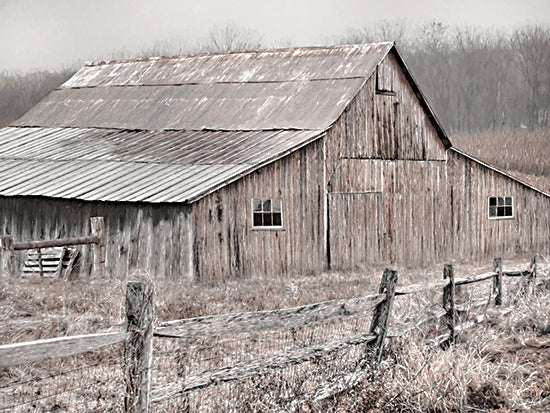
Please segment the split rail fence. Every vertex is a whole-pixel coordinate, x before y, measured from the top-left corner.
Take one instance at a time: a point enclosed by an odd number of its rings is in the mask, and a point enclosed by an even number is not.
[[[492,293],[478,304],[487,305],[492,299],[497,307],[503,303],[502,285],[504,276],[521,278],[526,292],[533,288],[538,265],[534,256],[527,271],[503,271],[501,258],[494,259],[494,271],[467,278],[455,278],[452,264],[444,265],[443,280],[397,287],[398,272],[388,268],[383,273],[378,293],[357,298],[334,300],[285,309],[206,316],[170,321],[153,327],[153,287],[149,281],[132,281],[127,284],[126,297],[126,328],[124,332],[105,333],[66,337],[0,346],[0,368],[5,368],[67,357],[108,347],[120,343],[124,346],[121,365],[123,369],[126,390],[124,396],[124,412],[151,412],[153,404],[228,382],[263,376],[273,371],[317,359],[354,346],[362,346],[375,369],[381,359],[387,338],[401,336],[427,322],[443,318],[448,332],[432,340],[432,344],[450,348],[460,332],[475,325],[475,321],[459,323],[461,307],[456,301],[457,291],[463,286],[492,279]],[[369,310],[374,310],[368,333],[348,336],[338,341],[296,349],[278,354],[207,371],[152,388],[153,360],[153,337],[177,339],[204,337],[220,337],[226,335],[288,329],[349,317]],[[442,308],[439,312],[426,315],[407,323],[388,328],[394,297],[429,291],[442,290]],[[342,375],[340,379],[313,390],[312,397],[316,400],[322,400],[359,383],[367,377],[368,371],[357,371],[351,374]]]

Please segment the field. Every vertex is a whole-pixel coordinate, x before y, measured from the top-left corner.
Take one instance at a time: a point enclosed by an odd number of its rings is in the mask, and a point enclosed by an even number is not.
[[[156,411],[173,411],[200,406],[202,411],[215,411],[223,407],[230,411],[281,411],[404,412],[489,411],[507,412],[548,411],[550,407],[550,381],[547,374],[550,368],[550,303],[549,264],[543,260],[539,266],[538,283],[535,295],[521,295],[514,279],[505,279],[504,307],[498,309],[492,306],[479,309],[467,317],[485,316],[487,320],[461,336],[456,346],[449,350],[427,345],[427,341],[441,330],[441,325],[427,325],[407,336],[390,340],[381,366],[362,382],[323,401],[315,402],[310,397],[312,384],[333,379],[339,369],[349,372],[366,360],[359,354],[353,361],[343,354],[254,380],[219,387],[231,398],[207,408],[204,401],[217,395],[215,391],[201,391],[197,396],[181,398],[172,404],[157,406]],[[122,328],[124,319],[124,287],[127,279],[63,281],[28,278],[14,282],[0,281],[0,325],[4,333],[0,338],[4,343],[86,333],[110,331]],[[189,285],[163,280],[155,281],[155,314],[158,322],[201,315],[289,307],[331,299],[356,297],[376,292],[382,268],[373,268],[353,273],[326,273],[318,276],[266,278],[226,282],[209,286]],[[85,377],[69,397],[46,397],[33,408],[23,404],[20,411],[71,411],[82,396],[97,398],[94,404],[80,407],[87,410],[120,410],[121,392],[120,372],[122,368],[113,351],[34,366],[5,369],[0,372],[0,388],[23,378],[34,381],[35,385],[55,371],[80,370],[76,365],[84,361],[87,366]],[[429,293],[408,298],[396,297],[392,323],[405,322],[441,302],[441,293]],[[175,373],[191,360],[187,350],[199,344],[193,343],[170,347],[159,339],[154,351],[170,365],[156,364],[158,379],[170,369]],[[279,334],[268,350],[266,336],[253,338],[265,351],[287,349],[296,341],[311,340],[314,333],[293,332],[293,337]],[[441,278],[442,270],[435,266],[430,269],[399,268],[400,284]],[[246,358],[252,347],[244,346],[240,338],[225,342],[236,356]],[[319,329],[318,336],[336,337],[350,327],[336,324]],[[489,292],[490,284],[485,282],[464,292],[464,301]],[[475,268],[458,264],[456,276],[466,276],[490,270],[489,265]],[[72,386],[62,380],[75,381],[73,375],[50,381],[59,394]],[[504,262],[505,270],[524,268],[527,258],[516,263]],[[219,351],[218,345],[201,343],[202,348]],[[93,391],[88,381],[103,386],[101,391]],[[212,362],[213,354],[210,359],[203,354],[203,363]]]

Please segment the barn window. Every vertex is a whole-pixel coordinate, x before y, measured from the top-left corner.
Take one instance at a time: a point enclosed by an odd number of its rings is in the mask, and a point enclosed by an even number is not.
[[[252,212],[253,226],[255,228],[282,228],[282,199],[278,198],[253,198],[252,202],[253,214]]]
[[[489,219],[496,219],[513,218],[513,198],[509,196],[505,197],[489,197],[488,215]]]
[[[396,96],[396,93],[394,89],[392,72],[390,67],[387,65],[378,65],[376,69],[376,88],[375,93],[378,95],[392,96]]]

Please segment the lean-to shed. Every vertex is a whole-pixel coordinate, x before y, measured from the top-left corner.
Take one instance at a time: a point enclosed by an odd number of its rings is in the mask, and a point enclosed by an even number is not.
[[[148,271],[151,275],[211,279],[255,274],[308,273],[373,264],[425,264],[449,258],[476,259],[502,254],[549,252],[550,196],[454,149],[424,98],[393,43],[212,54],[88,64],[7,129],[0,129],[0,234],[12,234],[16,240],[55,238],[87,234],[90,216],[105,217],[106,272],[118,275],[135,271]],[[89,253],[84,249],[84,272],[89,271]]]

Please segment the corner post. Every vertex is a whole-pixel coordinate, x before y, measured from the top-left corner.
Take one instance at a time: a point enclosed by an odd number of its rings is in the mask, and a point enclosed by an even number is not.
[[[104,232],[104,217],[90,217],[91,229],[91,235],[98,238],[98,242],[93,244],[93,274],[95,277],[99,277],[103,278],[105,274],[105,255]]]
[[[0,275],[5,276],[10,276],[10,277],[15,275],[15,260],[14,245],[13,236],[9,235],[4,236],[0,237]]]
[[[385,339],[387,334],[388,324],[389,319],[395,294],[396,286],[398,278],[398,273],[396,270],[385,268],[379,288],[379,294],[386,294],[386,299],[376,306],[370,326],[370,334],[376,335],[376,338],[373,342],[369,343],[367,348],[376,348],[375,360],[376,364],[380,363],[384,346]]]
[[[496,293],[495,300],[495,306],[502,306],[502,258],[495,258],[493,264],[493,270],[497,275],[493,279],[493,292]]]
[[[444,279],[448,279],[449,283],[444,287],[443,292],[443,307],[446,312],[445,317],[446,321],[449,331],[449,337],[448,342],[454,345],[455,341],[455,327],[456,319],[455,296],[455,290],[454,269],[452,264],[445,264],[444,269]]]
[[[148,413],[152,412],[151,395],[151,381],[153,338],[153,287],[151,283],[146,281],[131,281],[127,283],[126,300],[126,331],[131,334],[126,341],[124,349],[124,373],[126,385],[126,392],[124,402],[125,413]]]

